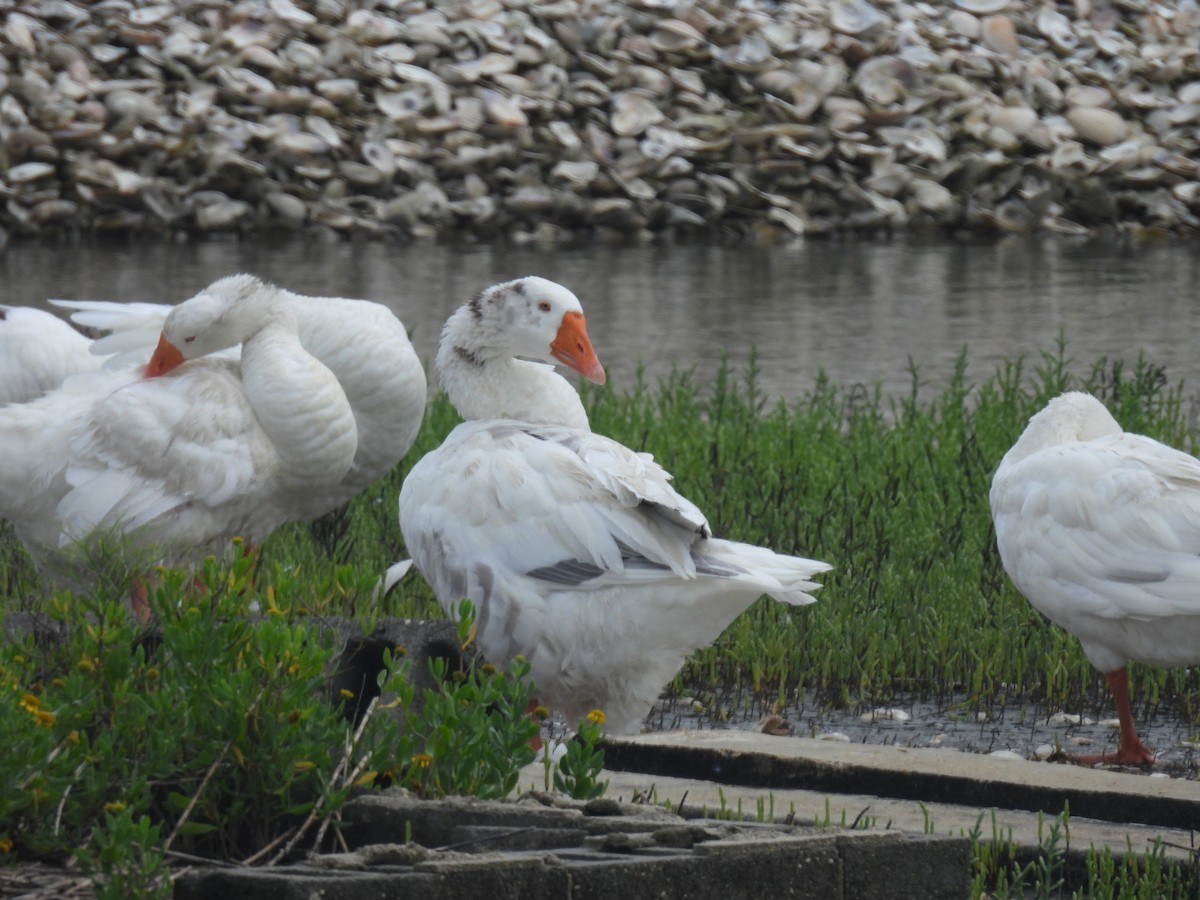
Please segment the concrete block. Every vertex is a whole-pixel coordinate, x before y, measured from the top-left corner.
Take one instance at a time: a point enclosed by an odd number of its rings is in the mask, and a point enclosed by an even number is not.
[[[971,868],[970,839],[896,832],[850,831],[837,836],[838,849],[843,865],[843,893],[846,898],[888,897],[892,900],[961,900],[965,895],[964,879]]]
[[[659,808],[614,802],[584,806],[547,795],[528,795],[515,802],[482,801],[474,798],[418,799],[399,790],[359,797],[345,807],[346,832],[358,849],[274,870],[218,870],[186,876],[176,893],[183,900],[308,900],[315,895],[327,900],[451,897],[461,900],[609,900],[624,897],[705,900],[775,896],[797,900],[897,900],[965,897],[969,884],[969,846],[967,840],[873,831],[851,832],[802,826],[682,819]],[[422,844],[398,844],[407,833]]]

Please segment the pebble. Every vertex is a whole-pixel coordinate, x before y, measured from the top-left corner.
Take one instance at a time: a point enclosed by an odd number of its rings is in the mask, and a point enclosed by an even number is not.
[[[1051,726],[1083,726],[1095,724],[1094,720],[1078,714],[1073,714],[1062,712],[1057,712],[1050,715],[1047,719],[1047,724]]]
[[[867,722],[886,721],[905,722],[911,720],[911,715],[904,710],[896,708],[877,708],[861,715],[860,719]]]
[[[852,740],[847,734],[840,732],[824,732],[816,735],[815,739],[827,741],[848,743]]]
[[[999,758],[1014,759],[1024,760],[1026,758],[1014,751],[1005,749],[1006,750],[998,750],[990,752],[988,755]]]

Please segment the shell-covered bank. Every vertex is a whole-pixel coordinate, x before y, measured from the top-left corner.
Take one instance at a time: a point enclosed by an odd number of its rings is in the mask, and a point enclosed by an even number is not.
[[[0,2],[0,227],[4,237],[144,231],[172,236],[285,229],[404,238],[459,236],[532,240],[700,235],[769,240],[790,235],[907,229],[1086,233],[1095,229],[1196,234],[1200,219],[1200,7],[1195,1],[825,0],[712,2],[539,0],[182,2]]]

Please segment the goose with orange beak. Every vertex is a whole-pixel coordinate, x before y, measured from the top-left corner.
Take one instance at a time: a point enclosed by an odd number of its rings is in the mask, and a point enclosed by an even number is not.
[[[231,536],[258,543],[283,523],[318,516],[344,503],[398,463],[418,432],[427,395],[424,369],[395,313],[380,304],[358,299],[302,296],[244,274],[221,278],[179,305],[78,300],[58,303],[74,310],[73,321],[109,332],[92,346],[120,361],[118,367],[78,375],[44,398],[0,408],[0,516],[10,521],[50,586],[88,587],[95,579],[87,558],[73,546],[99,535],[120,537],[148,561],[188,567],[229,550]]]
[[[226,553],[234,535],[255,543],[295,515],[287,497],[328,491],[351,471],[358,446],[355,418],[340,383],[330,370],[301,346],[295,318],[280,301],[280,292],[254,278],[221,281],[170,310],[163,326],[164,337],[151,369],[168,376],[144,378],[137,368],[84,374],[41,399],[0,408],[0,510],[51,582],[79,587],[90,583],[89,553],[75,546],[120,537],[122,550],[136,549],[140,564],[197,565],[208,555]],[[178,350],[192,358],[187,366],[175,365]]]
[[[671,487],[669,474],[649,457],[593,432],[577,390],[552,367],[559,362],[601,385],[606,377],[588,334],[580,301],[569,289],[543,278],[529,277],[491,287],[453,313],[445,326],[436,359],[437,375],[464,422],[409,472],[400,492],[399,517],[407,551],[451,616],[465,596],[475,607],[476,642],[486,659],[499,665],[523,654],[540,699],[572,723],[598,708],[612,733],[636,732],[659,694],[691,652],[714,641],[731,621],[764,593],[790,605],[812,603],[813,576],[830,568],[826,564],[712,536],[703,513]]]
[[[411,445],[419,430],[427,397],[425,370],[400,319],[386,305],[361,299],[297,294],[248,274],[236,274],[214,281],[201,293],[211,296],[263,296],[294,318],[301,348],[333,373],[344,392],[354,415],[358,444],[351,470],[337,483],[315,484],[288,497],[289,515],[303,519],[320,515],[344,503],[395,467]],[[199,346],[177,337],[175,343],[161,335],[172,306],[152,303],[119,303],[91,300],[54,300],[53,304],[71,309],[74,323],[107,333],[93,343],[93,352],[113,354],[109,366],[138,364],[138,371],[151,378],[175,372],[184,358],[221,355],[236,361],[239,351],[236,347],[201,355]]]

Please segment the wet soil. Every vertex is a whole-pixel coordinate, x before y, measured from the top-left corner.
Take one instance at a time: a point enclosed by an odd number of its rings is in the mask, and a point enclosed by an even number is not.
[[[843,707],[798,701],[786,706],[739,696],[700,694],[663,698],[648,723],[650,731],[689,728],[755,730],[840,741],[911,747],[942,747],[983,754],[1012,753],[1024,758],[1067,763],[1071,754],[1096,754],[1115,750],[1117,735],[1116,710],[1100,701],[1082,702],[1070,709],[1048,708],[1023,700],[983,705],[963,695],[931,700],[910,696],[896,696],[880,702]],[[1200,724],[1165,705],[1133,709],[1141,740],[1158,753],[1155,767],[1118,767],[1126,771],[1200,780]]]

